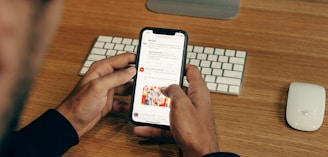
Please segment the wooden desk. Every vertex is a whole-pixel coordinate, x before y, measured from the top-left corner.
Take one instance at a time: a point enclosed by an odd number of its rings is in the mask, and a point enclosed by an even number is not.
[[[99,0],[95,1],[83,0],[67,0],[61,23],[38,76],[20,121],[20,127],[25,126],[49,108],[54,108],[68,95],[79,79],[78,72],[95,38],[100,34],[136,38],[141,28],[147,26],[185,29],[189,33],[190,44],[201,45],[243,50],[248,52],[247,66],[241,96],[234,96],[211,93],[221,151],[233,151],[243,156],[270,156],[274,157],[281,156],[295,157],[306,156],[326,156],[328,152],[328,111],[321,129],[315,132],[302,132],[291,129],[285,122],[285,111],[287,91],[289,84],[294,81],[311,82],[328,87],[328,0],[241,0],[241,6],[239,16],[233,20],[227,21],[158,14],[148,11],[145,7],[146,0],[125,0],[115,1]],[[133,126],[125,121],[121,116],[107,116],[99,124],[81,139],[79,144],[68,151],[64,156],[68,157],[111,156],[177,156],[177,147],[173,144],[143,144],[143,139],[134,136],[132,132]]]

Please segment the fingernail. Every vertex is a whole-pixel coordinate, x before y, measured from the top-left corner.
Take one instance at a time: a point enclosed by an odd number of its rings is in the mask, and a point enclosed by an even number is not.
[[[130,67],[126,70],[130,73],[136,74],[134,73],[136,73],[136,71],[135,67]]]

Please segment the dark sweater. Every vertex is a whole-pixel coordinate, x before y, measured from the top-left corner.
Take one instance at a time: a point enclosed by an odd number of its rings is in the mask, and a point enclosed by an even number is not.
[[[27,126],[20,130],[11,134],[7,148],[6,154],[0,156],[17,157],[59,157],[63,154],[70,148],[75,145],[79,142],[78,134],[68,120],[55,110],[51,108],[37,119]],[[206,155],[203,157],[238,157],[238,155],[232,153],[219,152]]]

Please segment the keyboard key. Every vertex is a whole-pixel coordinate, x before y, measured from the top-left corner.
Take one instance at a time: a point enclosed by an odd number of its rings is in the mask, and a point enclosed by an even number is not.
[[[106,54],[108,56],[115,56],[117,54],[117,50],[108,50]]]
[[[218,57],[217,55],[208,55],[208,56],[207,60],[216,62]]]
[[[214,84],[216,77],[211,75],[206,75],[205,77],[205,81],[208,82],[213,82]]]
[[[91,67],[91,66],[94,61],[91,61],[87,60],[86,62],[85,60],[84,67]]]
[[[117,44],[114,46],[114,50],[123,51],[124,49],[124,45],[122,44]]]
[[[212,73],[212,69],[210,68],[202,68],[201,73],[204,74],[211,74]]]
[[[120,44],[122,42],[123,38],[119,37],[114,37],[112,41],[113,43],[117,43]]]
[[[193,52],[188,51],[187,56],[188,57],[186,58],[195,59],[197,54]]]
[[[133,52],[135,48],[135,46],[131,45],[126,45],[124,49],[124,50],[129,52]]]
[[[94,47],[91,51],[92,54],[105,55],[106,51],[106,49],[95,48]]]
[[[122,44],[129,45],[132,43],[132,39],[126,38],[124,38],[122,42]]]
[[[215,83],[207,83],[207,86],[210,91],[216,91],[217,84]]]
[[[229,88],[229,92],[233,93],[237,93],[236,94],[240,92],[240,87],[238,86],[230,86]]]
[[[108,36],[99,36],[97,40],[97,41],[106,42],[111,42],[113,38],[114,37]]]
[[[106,43],[104,47],[104,48],[109,49],[113,49],[115,44],[113,43]]]
[[[230,58],[229,62],[235,64],[244,64],[245,59],[244,58],[230,57]]]
[[[190,63],[188,63],[196,66],[199,66],[200,62],[200,60],[192,59],[190,59]]]
[[[221,77],[217,77],[217,81],[215,82],[219,83],[233,85],[240,86],[240,79],[233,78]]]
[[[80,71],[80,75],[84,75],[88,70],[90,68],[86,67],[82,67],[82,69]]]
[[[103,48],[105,44],[105,42],[99,42],[99,41],[95,43],[94,46],[94,47],[99,48]]]
[[[202,60],[206,60],[207,56],[207,54],[203,54],[199,53],[197,56],[197,59]]]
[[[242,72],[244,67],[243,65],[234,64],[233,69],[234,71],[238,71]]]
[[[193,50],[193,46],[189,45],[187,47],[187,51],[192,52]]]
[[[232,64],[228,63],[223,63],[222,68],[223,69],[228,70],[232,70]]]
[[[214,54],[218,55],[223,56],[225,51],[224,49],[216,48],[214,52]]]
[[[139,42],[139,40],[138,39],[134,39],[132,43],[132,45],[138,46]]]
[[[228,85],[224,84],[219,84],[217,90],[220,92],[227,92],[228,90]]]
[[[187,58],[186,60],[186,64],[190,64],[190,59]]]
[[[215,76],[222,76],[223,70],[221,69],[213,69],[212,74]]]
[[[235,56],[235,50],[226,50],[225,54],[227,55],[225,56],[233,56],[231,57]]]
[[[88,56],[88,60],[95,61],[102,60],[100,59],[104,59],[107,57],[103,55],[99,55],[91,54]]]
[[[246,52],[244,51],[237,51],[236,56],[237,57],[245,58],[246,56]]]
[[[220,62],[212,62],[211,67],[214,68],[220,69],[222,65],[222,63]]]
[[[186,63],[194,65],[198,68],[208,88],[211,92],[215,92],[235,95],[239,95],[241,90],[242,80],[244,74],[244,70],[246,62],[247,52],[238,50],[228,50],[220,48],[216,48],[203,46],[188,45],[187,50]],[[108,36],[99,36],[93,45],[93,47],[90,51],[83,65],[80,70],[79,74],[84,75],[95,61],[114,56],[119,54],[129,52],[136,53],[138,46],[140,40],[136,39]],[[189,84],[184,76],[183,86],[189,87]]]
[[[188,87],[189,85],[188,81],[187,81],[186,77],[184,77],[183,82],[183,86]]]
[[[225,56],[219,56],[219,57],[218,61],[221,62],[226,62],[227,64],[229,57]]]
[[[204,48],[205,47],[199,46],[194,46],[193,52],[194,51],[195,52],[202,53]]]
[[[207,47],[204,49],[204,53],[211,54],[213,54],[214,50],[214,48]]]
[[[224,70],[224,72],[223,76],[226,77],[241,78],[242,76],[242,72],[238,71],[236,71]]]
[[[206,68],[210,67],[211,63],[210,61],[202,60],[200,66],[203,67],[208,67]]]

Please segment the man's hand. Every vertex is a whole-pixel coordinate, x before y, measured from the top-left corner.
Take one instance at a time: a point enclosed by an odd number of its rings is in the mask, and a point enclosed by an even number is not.
[[[109,112],[114,111],[122,111],[129,112],[129,104],[113,100],[114,94],[122,95],[126,94],[128,88],[132,84],[127,84],[132,78],[136,72],[135,67],[128,67],[129,64],[135,62],[135,55],[130,53],[120,55],[95,62],[72,92],[63,102],[57,109],[73,126],[77,132],[80,137],[88,131],[104,116]]]
[[[184,156],[201,156],[218,151],[218,147],[211,102],[210,99],[210,94],[200,73],[196,67],[191,65],[186,65],[186,73],[187,79],[189,83],[189,87],[186,94],[178,85],[172,85],[162,90],[163,94],[167,96],[171,99],[170,124],[170,133],[168,131],[162,130],[156,128],[148,127],[143,126],[134,128],[134,134],[141,136],[146,137],[169,136],[171,132],[178,145],[181,149]]]

